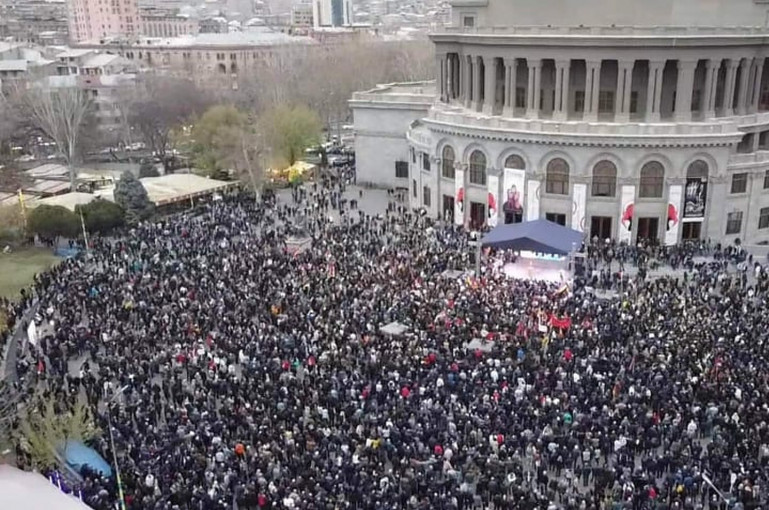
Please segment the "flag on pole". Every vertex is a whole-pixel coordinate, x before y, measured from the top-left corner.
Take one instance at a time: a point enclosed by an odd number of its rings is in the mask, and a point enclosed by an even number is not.
[[[26,228],[27,221],[26,214],[26,210],[25,206],[23,193],[21,189],[20,188],[18,192],[19,196],[19,201],[21,213],[24,225]]]
[[[83,215],[82,210],[81,208],[78,208],[80,215],[81,224],[83,236],[85,244],[87,250],[89,249],[89,245],[87,232],[85,224]]]

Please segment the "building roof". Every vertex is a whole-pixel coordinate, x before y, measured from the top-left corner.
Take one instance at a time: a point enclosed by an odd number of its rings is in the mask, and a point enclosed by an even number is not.
[[[77,48],[66,48],[63,52],[56,54],[56,58],[75,58],[83,56],[93,52],[93,49]]]
[[[51,195],[59,194],[70,189],[70,185],[69,181],[53,180],[47,180],[39,179],[34,181],[31,185],[22,187],[24,194]]]
[[[579,249],[583,240],[584,234],[576,230],[545,220],[535,220],[522,223],[498,225],[482,238],[482,245],[500,249],[512,249],[518,251],[529,251],[552,254],[566,255]]]
[[[31,204],[28,205],[31,207],[36,207],[40,205],[58,206],[62,206],[74,212],[76,206],[88,204],[97,198],[95,194],[76,192],[70,192],[64,194],[37,199]]]
[[[3,507],[11,509],[20,508],[27,510],[47,510],[53,508],[60,510],[89,510],[88,506],[78,499],[63,492],[53,485],[49,480],[37,473],[22,471],[9,465],[0,465],[0,494],[2,494]]]
[[[26,60],[0,60],[0,71],[13,71],[26,72],[28,68],[28,64]]]
[[[32,178],[42,179],[61,178],[68,178],[69,171],[66,166],[59,164],[49,163],[47,164],[43,164],[25,171],[28,176]]]
[[[202,46],[266,46],[290,44],[311,44],[315,42],[312,38],[303,36],[294,36],[265,29],[261,27],[255,27],[241,32],[221,33],[206,33],[194,35],[188,35],[170,38],[149,39],[150,45],[157,47],[179,47]]]
[[[93,68],[102,67],[121,60],[121,57],[117,55],[104,53],[99,53],[87,57],[80,67],[84,67]]]
[[[199,176],[195,174],[170,174],[158,177],[149,177],[140,179],[146,190],[150,199],[156,206],[160,206],[191,199],[198,196],[206,195],[237,185],[237,182],[220,181]],[[110,186],[96,191],[97,195],[109,200],[113,200],[114,186]]]

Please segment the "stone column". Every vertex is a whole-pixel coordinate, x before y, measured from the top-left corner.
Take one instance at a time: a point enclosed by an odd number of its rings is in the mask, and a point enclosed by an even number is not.
[[[598,107],[598,101],[600,82],[601,61],[586,61],[586,77],[583,119],[587,121],[597,121]]]
[[[484,57],[485,71],[484,99],[483,102],[483,113],[493,116],[496,102],[496,71],[497,59],[492,57]]]
[[[454,65],[453,58],[451,52],[446,57],[445,64],[446,62],[446,101],[451,101],[454,97]]]
[[[514,117],[515,95],[515,82],[516,76],[515,63],[515,59],[504,59],[505,73],[504,101],[503,110],[503,115],[507,117]]]
[[[704,88],[700,109],[704,119],[711,119],[715,117],[715,100],[718,75],[719,68],[720,70],[721,59],[709,59],[706,63],[706,68]]]
[[[737,100],[736,115],[743,115],[747,113],[748,97],[749,82],[751,63],[751,59],[741,59],[739,68],[740,76],[740,84],[739,89],[737,92]]]
[[[555,61],[555,71],[556,75],[555,86],[555,102],[553,115],[555,120],[566,120],[569,112],[569,88],[570,60]]]
[[[750,113],[756,113],[758,110],[762,91],[761,84],[762,86],[763,73],[765,61],[765,57],[759,57],[755,59],[755,78],[753,86],[751,102],[750,103]]]
[[[736,74],[740,61],[737,59],[729,59],[727,63],[726,71],[724,92],[722,108],[723,108],[723,116],[733,116],[734,112],[733,108],[736,80]]]
[[[528,79],[527,98],[527,109],[526,114],[527,118],[538,118],[539,112],[540,89],[541,60],[528,58],[527,61],[529,75]]]
[[[482,71],[481,72],[482,66],[483,58],[477,55],[473,64],[473,76],[474,80],[473,87],[473,103],[472,108],[477,111],[481,111],[483,102],[481,93],[482,85],[484,78]]]
[[[468,56],[463,56],[463,95],[464,104],[466,108],[470,108],[472,101],[472,84],[473,82],[472,57]]]
[[[647,122],[660,122],[660,110],[662,94],[662,90],[663,74],[665,65],[665,61],[649,61],[649,73],[646,106],[646,118]]]
[[[436,91],[438,94],[440,101],[445,101],[445,90],[444,71],[444,67],[446,56],[445,54],[436,54]]]
[[[632,77],[634,61],[618,61],[617,76],[617,87],[615,97],[615,122],[629,122],[630,114],[630,101],[632,86]]]
[[[694,77],[697,61],[689,61],[679,60],[677,64],[678,70],[675,107],[674,117],[677,122],[691,122],[691,105],[693,93]]]

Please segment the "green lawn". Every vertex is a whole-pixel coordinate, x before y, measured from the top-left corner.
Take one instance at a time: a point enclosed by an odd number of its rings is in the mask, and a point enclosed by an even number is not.
[[[33,282],[33,276],[37,273],[43,272],[52,266],[59,260],[50,249],[34,248],[16,249],[10,254],[0,253],[0,297],[17,298],[20,290]]]

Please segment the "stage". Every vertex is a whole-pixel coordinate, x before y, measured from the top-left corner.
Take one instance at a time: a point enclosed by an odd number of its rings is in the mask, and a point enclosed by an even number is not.
[[[507,263],[500,268],[508,277],[520,279],[536,280],[557,283],[564,283],[571,282],[573,278],[572,274],[568,270],[567,261],[556,261],[533,259],[518,258],[515,263]]]

